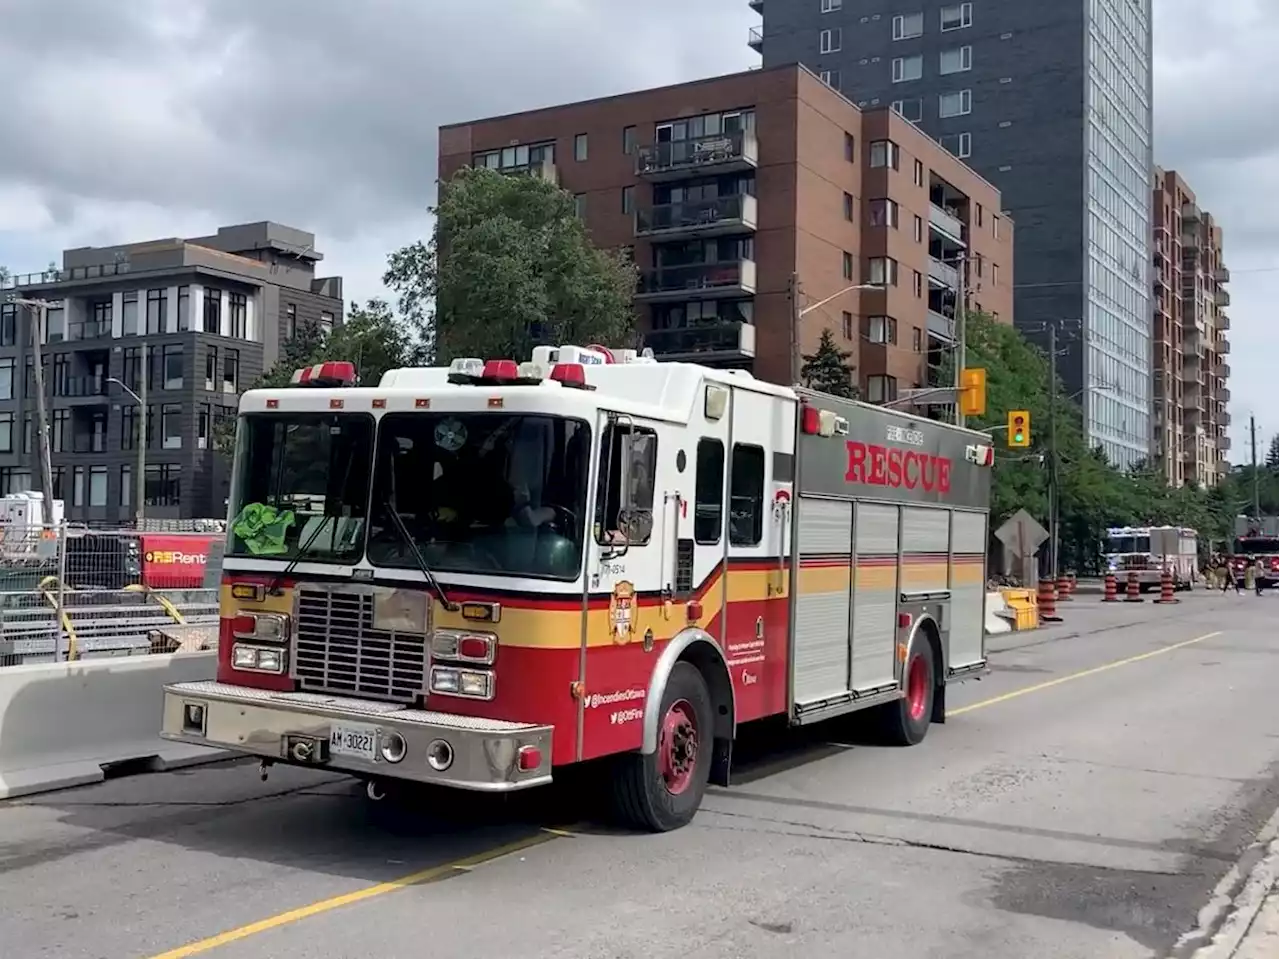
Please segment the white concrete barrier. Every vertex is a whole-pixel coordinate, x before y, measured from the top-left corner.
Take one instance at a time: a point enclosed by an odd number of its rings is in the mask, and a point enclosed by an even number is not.
[[[102,781],[105,767],[127,761],[149,761],[152,769],[165,769],[211,761],[231,755],[225,751],[164,741],[158,737],[163,708],[162,688],[165,683],[213,679],[216,669],[216,651],[106,658],[63,663],[20,665],[0,668],[0,799]]]
[[[986,592],[984,608],[984,630],[987,635],[993,635],[1007,633],[1012,631],[1012,625],[1006,617],[1009,612],[1002,593],[998,592]]]

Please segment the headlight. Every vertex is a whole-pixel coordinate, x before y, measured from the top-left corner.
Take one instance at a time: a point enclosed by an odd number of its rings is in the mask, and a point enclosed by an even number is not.
[[[278,648],[253,646],[242,644],[234,644],[232,651],[232,667],[237,670],[281,674],[284,670],[284,651]]]
[[[431,671],[430,691],[437,694],[489,700],[493,698],[494,690],[494,675],[489,671],[460,669],[449,667],[433,667]]]

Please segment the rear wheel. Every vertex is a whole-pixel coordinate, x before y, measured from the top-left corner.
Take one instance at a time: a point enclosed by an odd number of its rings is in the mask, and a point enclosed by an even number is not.
[[[905,694],[903,698],[884,707],[883,714],[885,736],[892,744],[906,746],[918,744],[925,738],[932,718],[934,696],[936,692],[936,668],[931,644],[922,636],[913,646],[905,668]]]
[[[710,694],[701,673],[690,663],[678,662],[668,680],[660,705],[657,749],[649,755],[634,753],[620,757],[613,781],[615,806],[620,818],[629,826],[656,832],[669,831],[686,825],[697,812],[708,782],[713,750],[712,730],[713,714]]]

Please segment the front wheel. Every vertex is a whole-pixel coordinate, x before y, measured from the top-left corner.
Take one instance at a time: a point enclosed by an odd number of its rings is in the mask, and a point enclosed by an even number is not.
[[[905,696],[901,699],[882,707],[885,737],[894,745],[908,746],[920,743],[925,737],[932,719],[934,697],[936,692],[936,667],[931,644],[924,638],[915,643],[906,664]]]
[[[678,662],[670,675],[660,703],[658,746],[652,754],[631,753],[619,758],[613,781],[615,806],[620,818],[629,826],[655,832],[674,830],[690,822],[698,810],[708,783],[713,750],[713,713],[710,693],[700,672],[690,663]]]

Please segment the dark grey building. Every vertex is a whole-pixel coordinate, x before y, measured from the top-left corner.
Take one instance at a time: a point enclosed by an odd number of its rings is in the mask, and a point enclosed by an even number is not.
[[[1046,321],[1081,320],[1084,333],[1066,342],[1060,366],[1067,392],[1081,397],[1088,437],[1116,463],[1127,466],[1147,456],[1151,442],[1152,304],[1151,201],[1151,0],[1094,0],[1073,4],[1000,0],[750,0],[764,18],[763,28],[752,30],[748,43],[763,54],[765,68],[799,60],[861,106],[892,106],[996,185],[1015,226],[1015,323],[1032,335]],[[975,264],[969,264],[969,287],[982,284]]]
[[[221,228],[212,236],[189,239],[171,238],[116,246],[65,250],[61,269],[9,277],[0,282],[0,494],[40,488],[36,396],[29,309],[13,300],[41,300],[49,304],[42,352],[55,496],[64,500],[67,520],[112,523],[134,518],[140,416],[138,403],[114,378],[141,395],[145,374],[147,407],[146,516],[201,519],[226,515],[227,459],[213,448],[218,421],[235,415],[238,394],[278,358],[282,346],[303,323],[329,327],[342,321],[342,278],[318,278],[314,235],[269,221]]]

